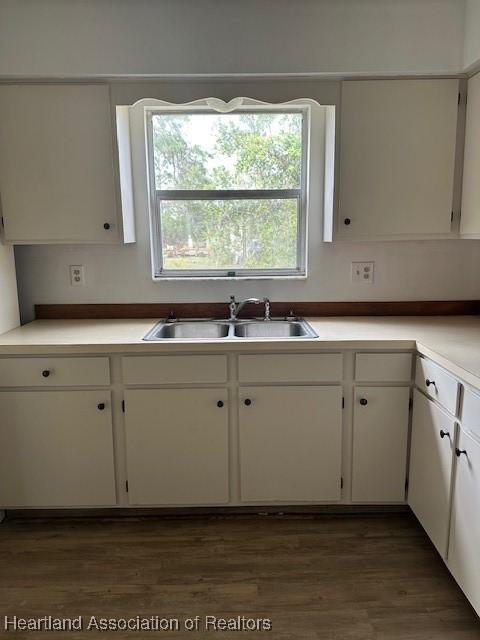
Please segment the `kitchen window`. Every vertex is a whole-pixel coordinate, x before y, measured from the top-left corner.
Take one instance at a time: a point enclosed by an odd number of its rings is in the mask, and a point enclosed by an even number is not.
[[[188,105],[170,105],[146,109],[147,159],[149,173],[153,271],[154,278],[270,278],[306,277],[307,179],[310,108],[308,104],[266,105],[253,100],[239,98],[227,104],[219,100],[211,99]]]

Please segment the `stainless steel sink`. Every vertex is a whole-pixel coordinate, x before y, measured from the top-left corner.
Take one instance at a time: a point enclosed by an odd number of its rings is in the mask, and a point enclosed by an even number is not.
[[[304,319],[290,318],[282,319],[260,320],[232,320],[228,321],[204,320],[162,321],[155,325],[152,329],[143,339],[147,341],[174,340],[216,340],[269,339],[290,339],[313,338],[318,337],[311,327]]]
[[[195,340],[224,338],[228,336],[230,327],[228,322],[219,322],[208,320],[201,320],[197,321],[189,321],[163,322],[156,325],[143,339],[153,341],[165,339],[186,339]]]
[[[252,321],[238,322],[234,328],[234,333],[236,337],[245,338],[287,338],[316,337],[316,334],[307,322],[303,320],[295,320],[283,319],[277,320],[273,319],[269,321]]]

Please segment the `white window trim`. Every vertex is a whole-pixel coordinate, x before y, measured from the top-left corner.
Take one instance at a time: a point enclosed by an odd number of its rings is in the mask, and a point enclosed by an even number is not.
[[[269,280],[274,279],[291,280],[306,279],[308,274],[308,227],[309,175],[311,144],[311,105],[320,106],[316,101],[309,99],[300,99],[278,104],[272,104],[248,98],[238,97],[228,103],[216,98],[207,98],[184,104],[174,104],[159,100],[141,100],[135,106],[144,103],[144,116],[150,229],[152,279],[156,281],[181,280],[195,281],[202,280]],[[153,160],[153,138],[152,115],[159,112],[169,113],[180,112],[210,112],[213,110],[221,113],[238,112],[300,112],[304,114],[302,136],[302,167],[301,171],[302,183],[299,190],[251,190],[207,191],[203,190],[173,191],[156,191],[155,172]],[[239,269],[229,272],[225,270],[163,270],[161,230],[159,210],[159,198],[170,196],[175,193],[177,198],[204,199],[248,198],[263,197],[295,197],[299,198],[297,243],[298,267],[293,269]],[[217,198],[220,193],[223,198]]]

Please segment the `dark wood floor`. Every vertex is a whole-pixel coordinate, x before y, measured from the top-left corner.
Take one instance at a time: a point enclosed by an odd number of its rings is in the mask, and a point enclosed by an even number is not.
[[[0,625],[3,629],[3,616],[84,616],[88,620],[91,615],[118,618],[140,615],[158,615],[183,619],[196,615],[241,616],[272,619],[273,631],[269,633],[246,632],[104,633],[97,632],[0,634],[24,639],[120,637],[176,639],[185,638],[274,638],[278,640],[471,640],[480,638],[480,623],[418,524],[410,515],[387,516],[247,517],[174,520],[157,518],[104,520],[22,520],[7,522],[0,526]]]

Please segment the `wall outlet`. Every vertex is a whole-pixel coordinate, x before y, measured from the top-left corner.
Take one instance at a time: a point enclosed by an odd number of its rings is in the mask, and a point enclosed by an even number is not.
[[[71,286],[85,286],[85,269],[84,265],[70,265],[69,270],[70,268],[70,278]]]
[[[351,269],[351,277],[353,283],[365,283],[372,284],[374,280],[374,262],[352,262]]]

